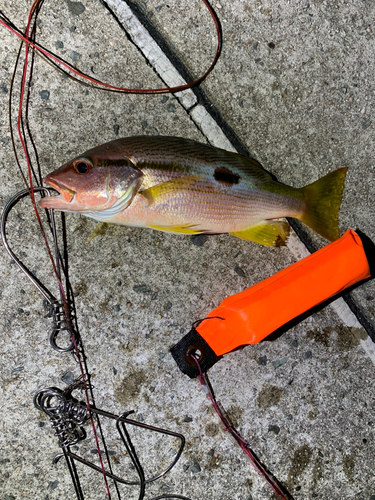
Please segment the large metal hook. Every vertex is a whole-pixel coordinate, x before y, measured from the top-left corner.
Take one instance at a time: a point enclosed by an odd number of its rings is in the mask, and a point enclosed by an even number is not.
[[[48,312],[48,316],[53,316],[54,328],[50,336],[50,344],[53,349],[59,352],[68,352],[74,350],[74,345],[73,340],[67,347],[62,347],[57,344],[57,337],[60,332],[67,332],[72,336],[73,334],[67,327],[65,320],[65,315],[61,296],[58,301],[54,296],[28,269],[15,254],[10,247],[6,235],[6,225],[9,214],[16,204],[20,202],[25,197],[31,194],[28,188],[14,195],[6,204],[1,217],[1,225],[0,230],[3,243],[6,250],[13,261],[44,298],[44,307]],[[55,263],[58,277],[61,279],[61,272],[59,251],[54,213],[51,208],[48,212],[50,217],[52,234],[54,243]],[[35,187],[33,192],[42,192],[51,196],[50,190],[44,187]]]
[[[11,249],[8,243],[6,233],[6,225],[9,214],[16,204],[20,202],[22,198],[30,194],[30,190],[26,189],[19,192],[10,199],[5,206],[1,218],[1,236],[5,248],[12,259],[18,267],[26,276],[48,303],[51,304],[56,300],[50,292],[32,274],[14,253]],[[51,223],[54,236],[56,235],[55,224],[55,220],[53,210],[48,210],[51,218]],[[35,187],[33,192],[43,192],[50,196],[51,194],[47,188],[41,187]]]

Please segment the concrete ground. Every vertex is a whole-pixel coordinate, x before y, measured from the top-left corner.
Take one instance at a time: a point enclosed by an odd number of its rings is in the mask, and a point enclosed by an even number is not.
[[[341,166],[349,167],[340,216],[340,231],[357,227],[375,241],[374,119],[374,4],[365,0],[311,2],[219,0],[213,4],[222,25],[224,45],[217,67],[194,94],[141,96],[111,94],[89,89],[65,78],[37,57],[29,120],[44,174],[92,146],[120,137],[143,134],[178,135],[253,155],[282,182],[300,187]],[[203,317],[228,296],[255,284],[296,261],[290,248],[266,248],[228,236],[211,236],[199,247],[191,237],[114,226],[87,244],[96,222],[70,214],[66,217],[71,282],[75,293],[78,320],[98,407],[116,413],[135,409],[135,419],[185,434],[186,448],[175,469],[152,487],[149,492],[179,493],[195,500],[258,500],[276,498],[220,425],[197,381],[181,375],[168,349],[189,331],[191,323]],[[273,342],[264,342],[227,355],[209,371],[215,393],[244,438],[295,499],[375,500],[374,384],[373,343],[354,317],[345,321],[330,306],[311,316]],[[78,2],[44,2],[37,34],[41,43],[86,72],[111,83],[137,87],[164,86],[156,71],[164,72],[164,80],[178,78],[169,67],[163,70],[163,52],[184,78],[201,75],[215,53],[215,27],[201,1],[157,0],[132,1],[108,0],[123,29],[99,1],[85,0]],[[41,297],[20,273],[5,251],[0,251],[0,325],[1,331],[0,500],[35,498],[46,500],[75,497],[64,461],[51,465],[59,447],[48,420],[33,407],[33,396],[41,387],[64,387],[80,372],[73,356],[54,353],[47,342],[53,323],[44,317]],[[7,111],[10,83],[18,46],[16,37],[1,27],[0,120],[0,198],[3,203],[23,187],[12,152]],[[17,253],[47,286],[55,285],[29,202],[23,201],[9,219],[9,239]],[[148,472],[159,468],[176,453],[175,441],[160,442],[153,436],[137,433],[135,440]],[[350,294],[369,333],[375,329],[375,285],[372,280]],[[134,472],[111,425],[104,423],[117,472],[134,478]],[[31,2],[0,0],[0,9],[23,30]],[[104,499],[106,490],[100,477],[79,467],[87,499]],[[327,242],[305,227],[301,237],[316,249]],[[91,460],[96,460],[94,441],[88,437],[79,451]],[[158,45],[152,47],[137,19],[151,32]],[[123,489],[123,498],[138,498],[136,488]]]

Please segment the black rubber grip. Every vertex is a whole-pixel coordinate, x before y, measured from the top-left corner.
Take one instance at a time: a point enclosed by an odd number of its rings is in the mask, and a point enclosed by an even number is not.
[[[175,345],[170,350],[170,351],[178,366],[182,372],[192,378],[196,378],[200,373],[197,364],[191,356],[194,355],[198,361],[203,373],[213,366],[222,356],[218,357],[207,343],[199,334],[195,328],[191,328],[193,329],[186,335]]]
[[[375,277],[375,245],[373,241],[364,233],[358,229],[356,229],[356,232],[361,239],[363,246],[369,265],[371,275],[371,279]]]

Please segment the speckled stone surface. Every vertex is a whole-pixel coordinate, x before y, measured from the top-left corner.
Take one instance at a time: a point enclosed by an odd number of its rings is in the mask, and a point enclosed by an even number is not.
[[[117,414],[134,409],[134,419],[185,434],[187,446],[174,470],[150,487],[148,495],[176,492],[195,500],[263,500],[276,497],[222,428],[198,382],[181,375],[168,350],[188,332],[193,322],[203,317],[228,296],[255,284],[294,262],[287,248],[265,248],[224,235],[199,240],[150,231],[113,226],[87,244],[96,222],[70,214],[66,217],[70,277],[75,295],[78,321],[98,407]],[[375,240],[374,209],[374,38],[373,29],[375,6],[366,1],[287,2],[222,0],[212,3],[222,23],[224,46],[218,65],[201,87],[209,107],[237,138],[242,147],[285,183],[301,187],[335,168],[350,167],[340,215],[340,231],[358,227]],[[359,343],[365,332],[345,327],[328,307],[310,317],[273,342],[264,342],[226,355],[209,373],[217,398],[253,450],[296,499],[369,500],[375,495],[374,390],[375,368]],[[80,374],[74,357],[53,352],[47,341],[53,325],[45,315],[40,297],[1,249],[0,254],[0,328],[1,332],[0,389],[0,500],[35,498],[45,500],[74,499],[74,492],[65,463],[51,464],[59,448],[47,418],[33,408],[33,395],[44,386],[64,388]],[[123,136],[142,134],[179,135],[205,142],[205,137],[173,96],[116,95],[88,89],[65,78],[37,57],[31,97],[29,121],[44,175],[86,148]],[[143,87],[162,85],[152,69],[99,2],[88,0],[80,2],[45,2],[37,29],[39,41],[84,71],[115,84]],[[214,27],[201,1],[147,1],[130,3],[192,74],[199,75],[208,66],[215,47]],[[0,200],[2,204],[23,187],[12,152],[7,111],[11,76],[19,42],[1,26],[0,77]],[[50,265],[28,201],[23,201],[10,216],[8,234],[15,251],[46,285],[57,291]],[[160,469],[177,451],[176,439],[161,440],[144,431],[131,434],[148,474]],[[111,422],[102,421],[116,473],[135,479],[135,473]],[[98,475],[78,467],[86,499],[105,499],[104,483]],[[352,294],[373,325],[375,320],[375,285],[370,281]],[[0,7],[19,28],[24,28],[31,2],[0,0]],[[98,464],[94,441],[87,425],[88,436],[78,451]],[[121,488],[123,498],[138,499],[137,488]],[[317,248],[326,242],[306,229]]]

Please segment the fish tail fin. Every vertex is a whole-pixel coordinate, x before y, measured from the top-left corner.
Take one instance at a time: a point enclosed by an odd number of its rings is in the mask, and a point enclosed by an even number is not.
[[[305,196],[306,204],[306,208],[303,214],[297,218],[326,239],[333,241],[339,238],[338,219],[338,213],[340,208],[347,168],[341,168],[332,172],[301,189]]]

